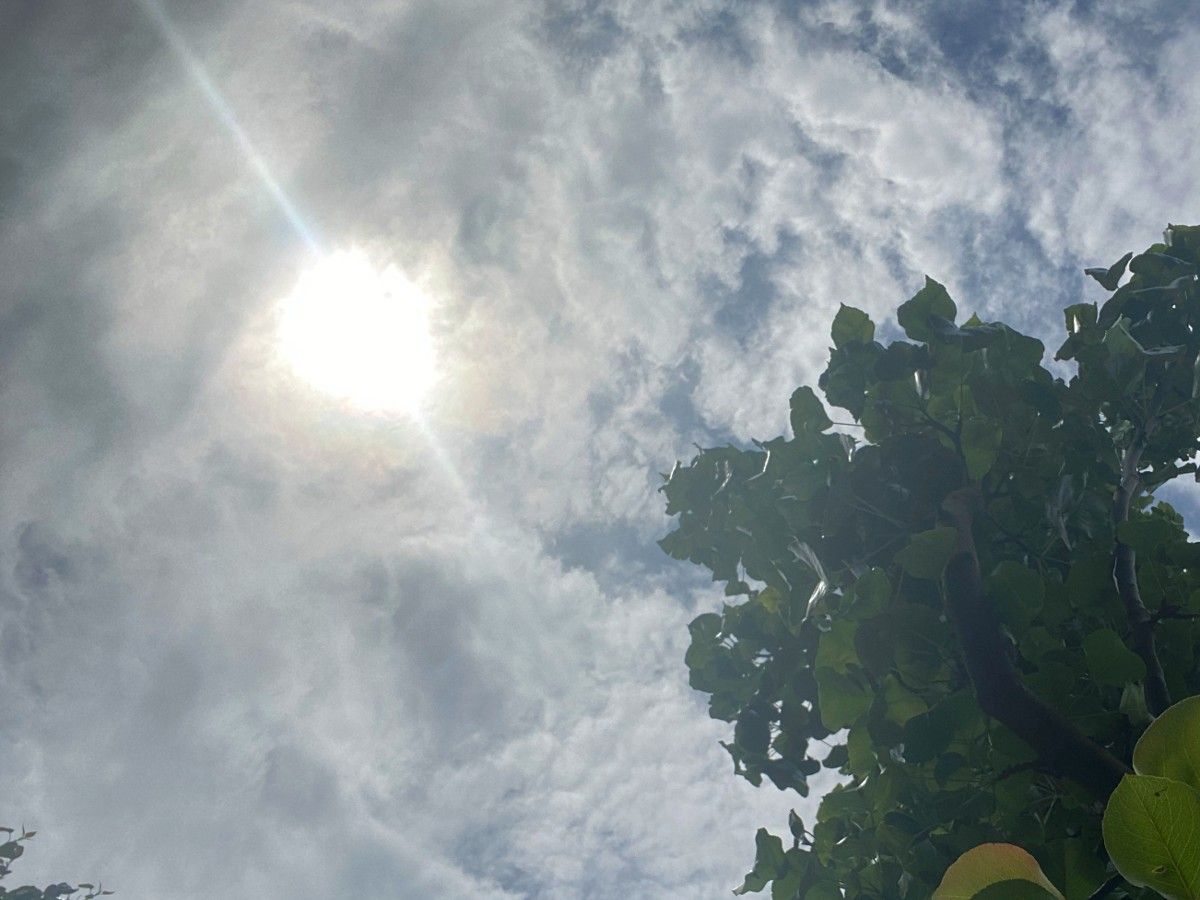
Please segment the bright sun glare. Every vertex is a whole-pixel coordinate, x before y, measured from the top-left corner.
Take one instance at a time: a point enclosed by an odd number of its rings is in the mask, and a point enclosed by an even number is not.
[[[397,267],[375,268],[363,251],[351,250],[330,253],[301,275],[292,293],[280,303],[279,351],[296,373],[313,387],[368,412],[415,414],[434,380],[435,356],[429,328],[429,300]]]

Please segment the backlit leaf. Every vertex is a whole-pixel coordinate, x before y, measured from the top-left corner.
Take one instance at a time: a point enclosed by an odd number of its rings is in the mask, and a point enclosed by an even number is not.
[[[1155,719],[1141,736],[1133,752],[1133,765],[1137,774],[1160,776],[1183,782],[1200,790],[1200,696],[1193,696],[1177,702]]]
[[[1105,846],[1114,864],[1122,876],[1134,885],[1149,887],[1171,900],[1200,900],[1200,792],[1181,782],[1154,776],[1127,774],[1109,799],[1103,818],[1103,833]]]
[[[853,724],[869,709],[874,697],[873,692],[855,676],[836,672],[830,669],[817,668],[816,675],[821,722],[832,732]]]
[[[975,847],[960,856],[947,870],[933,896],[933,900],[970,900],[989,887],[1010,881],[1023,881],[1043,890],[1047,896],[1064,900],[1061,893],[1051,884],[1033,856],[1020,847],[1005,843],[985,843]]]

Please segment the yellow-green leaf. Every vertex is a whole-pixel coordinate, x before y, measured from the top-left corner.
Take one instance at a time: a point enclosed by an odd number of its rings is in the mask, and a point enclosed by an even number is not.
[[[855,647],[854,640],[857,629],[853,621],[835,620],[828,631],[820,636],[815,663],[816,669],[826,668],[844,675],[851,665],[859,665],[859,657]]]
[[[886,718],[902,726],[913,717],[928,711],[928,707],[922,698],[908,689],[893,675],[887,675],[883,682],[883,696],[887,706]]]
[[[1028,852],[1012,844],[998,843],[986,843],[973,848],[960,856],[948,869],[933,896],[933,900],[970,900],[991,886],[1008,881],[1025,881],[1045,890],[1050,897],[1064,900],[1063,896],[1047,878],[1037,862]]]
[[[1148,775],[1126,775],[1109,799],[1102,824],[1105,847],[1120,874],[1132,884],[1151,888],[1170,900],[1200,900],[1200,792],[1179,781]]]
[[[1173,705],[1152,722],[1138,741],[1133,754],[1134,771],[1141,775],[1153,775],[1179,780],[1200,791],[1200,697],[1189,697]]]
[[[834,731],[850,726],[864,713],[869,709],[874,698],[873,692],[854,675],[839,673],[827,668],[817,668],[816,677],[821,721],[827,729]]]

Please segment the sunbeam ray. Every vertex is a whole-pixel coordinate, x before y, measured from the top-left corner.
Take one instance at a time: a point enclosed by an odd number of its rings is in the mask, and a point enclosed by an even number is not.
[[[222,95],[203,66],[157,0],[138,0],[139,4],[154,21],[164,38],[204,97],[212,111],[234,140],[243,155],[283,215],[311,252],[321,254],[322,248],[312,228],[272,172],[270,167],[239,122],[232,108]]]

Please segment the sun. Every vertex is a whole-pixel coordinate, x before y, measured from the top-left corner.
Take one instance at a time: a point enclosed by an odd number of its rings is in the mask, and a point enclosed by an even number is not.
[[[329,253],[301,274],[292,292],[279,304],[278,351],[296,374],[315,389],[342,400],[362,411],[386,414],[416,415],[434,381],[436,358],[429,325],[429,301],[425,294],[396,267],[375,268],[366,254],[358,249]]]

